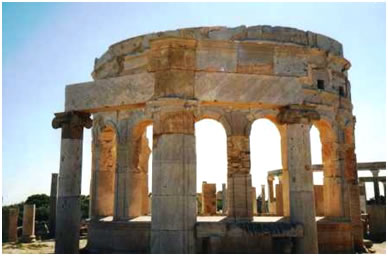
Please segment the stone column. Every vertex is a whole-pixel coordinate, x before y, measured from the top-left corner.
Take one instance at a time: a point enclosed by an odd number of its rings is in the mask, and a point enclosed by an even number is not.
[[[323,193],[324,216],[329,217],[341,217],[345,216],[344,199],[344,192],[345,188],[344,179],[344,157],[343,136],[338,128],[338,123],[334,123],[327,127],[324,125],[319,129],[321,134],[323,169],[324,178]]]
[[[19,208],[8,208],[8,209],[2,211],[2,238],[3,242],[17,242],[18,239],[17,234],[17,224],[19,212]]]
[[[276,215],[279,216],[288,216],[284,214],[284,212],[283,205],[285,200],[283,199],[283,195],[286,194],[288,199],[289,192],[287,193],[283,193],[283,176],[281,175],[278,176],[279,182],[280,183],[275,186],[276,194]],[[287,187],[288,189],[288,186]]]
[[[379,183],[378,178],[379,170],[371,170],[371,172],[373,176],[374,193],[375,197],[375,203],[378,204],[380,203],[380,196]]]
[[[257,208],[256,190],[256,188],[254,187],[252,187],[252,205],[253,215],[256,216],[258,215]]]
[[[384,191],[384,197],[386,197],[386,182],[384,179],[383,183]]]
[[[151,233],[151,253],[195,253],[195,237],[194,237],[196,218],[196,153],[194,129],[194,111],[198,105],[196,101],[186,101],[174,98],[163,99],[150,102],[148,106],[153,113],[153,164],[152,187],[152,210]]]
[[[205,182],[203,182],[202,185],[202,213],[205,215],[215,215],[216,213],[216,184],[208,184]]]
[[[22,241],[27,243],[35,241],[35,204],[25,204],[24,206],[23,219],[23,224]]]
[[[82,158],[83,127],[89,128],[93,125],[89,113],[73,112],[65,112],[63,113],[56,113],[52,123],[53,128],[62,128],[60,167],[58,189],[58,194],[56,216],[56,234],[55,253],[78,253],[79,249],[79,238],[81,214],[80,205],[81,181]]]
[[[226,184],[223,183],[222,186],[222,213],[223,215],[227,214],[227,204],[228,206],[227,199],[227,193]]]
[[[295,248],[297,253],[318,253],[318,248],[317,227],[315,219],[315,205],[313,185],[313,174],[311,168],[310,137],[309,133],[310,129],[310,123],[312,119],[319,119],[319,114],[312,109],[302,106],[289,106],[280,110],[277,118],[279,124],[284,124],[285,128],[284,138],[285,142],[281,144],[287,148],[282,152],[286,152],[286,164],[283,169],[288,170],[282,173],[288,173],[290,214],[290,222],[303,224],[304,230],[304,236],[301,238],[296,238]]]
[[[360,182],[359,184],[360,194],[360,207],[361,211],[365,214],[367,212],[366,209],[366,191],[365,184],[364,182]]]
[[[274,194],[274,190],[273,183],[274,177],[272,175],[268,175],[267,178],[268,191],[269,195],[268,204],[268,209],[270,214],[274,214],[275,212],[275,207],[274,202],[275,204]]]
[[[52,173],[51,180],[50,200],[49,219],[49,229],[50,237],[55,237],[55,231],[56,211],[57,194],[58,174],[56,173]]]
[[[261,195],[262,199],[261,204],[262,214],[265,213],[267,213],[266,201],[265,196],[266,198],[265,191],[265,185],[261,185]]]

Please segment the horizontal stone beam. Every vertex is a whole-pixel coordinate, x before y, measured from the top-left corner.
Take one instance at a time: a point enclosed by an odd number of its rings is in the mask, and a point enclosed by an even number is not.
[[[360,171],[380,170],[386,170],[386,162],[367,162],[365,163],[357,163],[357,170]],[[274,170],[268,171],[268,176],[278,176],[282,174],[282,169],[276,169],[278,170]],[[323,165],[312,165],[311,168],[312,171],[323,171]]]
[[[150,100],[154,93],[154,78],[152,74],[148,73],[140,73],[138,74],[130,75],[106,79],[98,80],[91,82],[69,85],[66,88],[65,111],[72,111],[97,112],[105,110],[124,109],[122,108],[128,109],[139,106],[139,104],[143,104],[147,101]]]
[[[374,182],[374,179],[376,178],[372,177],[359,177],[359,181],[362,182]],[[384,176],[381,176],[377,177],[377,180],[380,182],[384,182],[386,181],[386,177]]]
[[[201,102],[230,102],[236,104],[247,104],[260,105],[283,106],[291,104],[302,104],[302,86],[298,79],[293,77],[280,77],[264,75],[223,73],[215,72],[196,72],[194,82],[194,97]],[[149,72],[141,73],[105,79],[98,80],[91,82],[69,85],[66,88],[66,96],[65,111],[78,111],[91,112],[110,111],[135,108],[144,106],[145,103],[155,97],[155,81],[154,74]]]

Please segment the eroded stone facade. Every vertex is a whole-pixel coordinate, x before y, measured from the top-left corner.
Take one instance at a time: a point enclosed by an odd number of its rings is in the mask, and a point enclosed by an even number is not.
[[[112,215],[112,225],[125,233],[122,222],[145,214],[148,201],[147,164],[150,151],[144,134],[146,125],[153,125],[152,221],[148,231],[144,231],[150,246],[143,252],[162,253],[188,253],[201,252],[206,248],[219,248],[220,241],[234,241],[237,254],[239,250],[239,244],[224,232],[216,233],[227,238],[196,237],[195,231],[202,224],[197,224],[196,161],[194,123],[207,117],[221,122],[226,131],[228,160],[227,183],[227,221],[248,226],[253,224],[253,213],[249,137],[252,123],[259,118],[268,118],[278,127],[281,136],[283,172],[281,186],[281,205],[284,216],[289,216],[291,223],[303,224],[303,235],[296,236],[292,251],[300,253],[318,253],[318,247],[318,234],[315,212],[310,153],[309,130],[313,124],[320,130],[323,149],[325,184],[323,190],[325,216],[332,218],[328,225],[337,229],[337,234],[345,233],[353,240],[337,251],[350,252],[362,245],[356,163],[354,148],[354,120],[350,95],[350,83],[346,74],[351,65],[343,56],[341,43],[322,35],[290,28],[264,26],[244,27],[235,28],[215,27],[190,28],[150,34],[133,38],[114,44],[96,61],[92,75],[95,81],[66,86],[65,113],[93,113],[93,160],[91,188],[92,202],[90,234],[96,234],[99,228],[109,223],[102,223],[101,217]],[[65,136],[62,141],[63,149],[74,157],[79,148],[80,136]],[[100,239],[90,235],[89,250],[105,248]],[[68,185],[60,180],[72,171],[63,167],[59,177],[59,197],[62,193],[61,186]],[[113,247],[105,246],[112,251],[126,251],[124,243]],[[269,235],[270,243],[288,243]],[[82,127],[89,127],[89,122],[81,122],[77,129],[82,135]],[[75,164],[76,160],[66,160],[62,165]],[[78,196],[80,191],[76,188],[70,195]],[[109,139],[104,138],[105,129],[109,129]],[[255,246],[252,253],[261,251]],[[108,168],[110,175],[102,175]],[[77,252],[77,247],[71,247],[72,252]],[[72,144],[77,150],[71,153]]]

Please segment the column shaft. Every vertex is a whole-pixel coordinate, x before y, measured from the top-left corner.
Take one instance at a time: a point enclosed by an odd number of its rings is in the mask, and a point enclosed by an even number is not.
[[[53,173],[52,175],[51,182],[50,201],[49,223],[49,229],[50,237],[55,237],[55,232],[56,212],[57,193],[58,187],[58,175],[57,173]]]
[[[23,224],[22,241],[25,242],[33,242],[35,239],[35,204],[26,204],[24,205],[23,218]]]
[[[82,149],[83,127],[91,128],[93,121],[89,118],[90,114],[77,112],[57,113],[52,123],[53,128],[62,128],[62,132],[60,165],[60,169],[58,183],[58,195],[56,215],[56,234],[55,253],[78,253],[79,249],[79,240],[81,213],[80,205],[81,183],[82,157]]]
[[[250,172],[250,157],[249,136],[241,135],[237,135],[233,136],[228,136],[227,148],[228,158],[228,180],[227,178],[228,186],[228,217],[237,220],[252,220],[253,213],[252,208],[251,190],[252,184]]]
[[[194,129],[194,116],[187,105],[188,104],[181,101],[160,101],[153,103],[160,107],[153,114],[154,123],[153,126],[154,133],[153,138],[153,164],[152,187],[152,210],[151,233],[151,253],[195,253],[195,237],[194,237],[196,218],[196,153]]]
[[[288,124],[286,136],[287,144],[287,166],[289,178],[290,219],[293,223],[302,223],[304,227],[304,237],[296,239],[296,253],[318,253],[317,228],[315,218],[315,211],[313,183],[313,179],[311,167],[309,128],[309,124]]]

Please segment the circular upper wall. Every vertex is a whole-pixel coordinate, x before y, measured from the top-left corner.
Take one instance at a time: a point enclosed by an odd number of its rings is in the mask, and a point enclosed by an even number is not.
[[[218,27],[208,27],[188,28],[162,32],[148,34],[135,37],[113,44],[109,48],[100,58],[96,58],[94,68],[92,75],[94,79],[102,79],[119,75],[119,70],[123,68],[123,60],[127,57],[140,55],[150,49],[151,42],[155,40],[167,38],[172,38],[193,39],[197,41],[227,41],[237,43],[241,42],[264,43],[269,43],[298,46],[306,48],[322,50],[331,55],[342,58],[343,54],[342,45],[337,41],[326,36],[308,31],[304,31],[293,28],[284,27],[260,26],[252,26],[250,27],[242,26],[231,28],[216,26]],[[141,63],[133,63],[130,66],[136,66]]]

